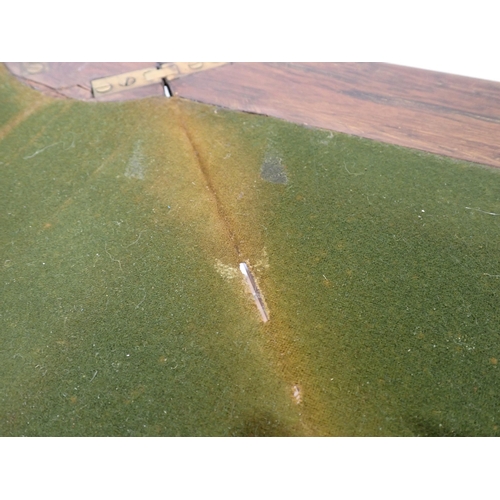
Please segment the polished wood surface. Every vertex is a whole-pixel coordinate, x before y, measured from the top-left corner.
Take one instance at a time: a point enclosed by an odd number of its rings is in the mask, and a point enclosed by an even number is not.
[[[500,167],[500,83],[380,63],[237,63],[204,73],[195,74],[170,83],[174,94],[185,98],[234,109],[273,116],[301,124],[337,131],[471,161]]]
[[[381,63],[234,63],[171,81],[169,85],[174,95],[193,100],[237,110],[273,116],[297,123],[341,132],[479,163],[500,167],[500,83]],[[92,100],[90,80],[155,66],[153,62],[138,63],[5,63],[10,71],[25,83],[53,97]],[[98,100],[122,100],[164,95],[163,84],[156,84],[102,97]]]

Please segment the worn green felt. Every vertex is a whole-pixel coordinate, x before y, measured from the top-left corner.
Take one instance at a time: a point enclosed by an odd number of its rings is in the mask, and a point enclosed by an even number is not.
[[[22,85],[0,68],[0,247],[2,270],[0,315],[0,435],[98,436],[393,435],[499,435],[499,401],[500,317],[498,310],[500,279],[500,173],[493,169],[339,134],[306,128],[266,117],[238,113],[176,99],[154,99],[117,103],[90,103],[46,98]],[[239,262],[248,262],[263,294],[271,321],[263,324],[238,269]]]

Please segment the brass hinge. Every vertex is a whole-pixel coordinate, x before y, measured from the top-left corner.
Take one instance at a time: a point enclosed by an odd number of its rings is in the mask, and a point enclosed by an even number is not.
[[[175,63],[162,63],[159,68],[147,68],[104,78],[95,79],[91,81],[93,95],[97,98],[101,96],[112,94],[161,82],[165,80],[169,81],[194,73],[214,68],[229,63],[205,62],[180,62]]]

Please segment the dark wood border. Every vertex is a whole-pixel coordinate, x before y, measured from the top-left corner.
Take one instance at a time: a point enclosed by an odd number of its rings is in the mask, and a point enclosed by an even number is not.
[[[177,79],[169,83],[175,96],[233,109],[277,117],[293,122],[345,133],[479,163],[500,167],[500,83],[381,63],[234,63]],[[7,63],[7,67],[21,80],[39,90],[57,97],[91,100],[90,80],[147,67],[154,67],[157,63],[37,63],[30,67],[28,63]],[[154,85],[109,96],[109,100],[135,99],[150,96],[164,96],[162,84]]]
[[[185,98],[238,110],[273,116],[297,123],[341,132],[484,164],[500,167],[500,83],[380,63],[238,63],[173,81],[171,87],[175,95]]]

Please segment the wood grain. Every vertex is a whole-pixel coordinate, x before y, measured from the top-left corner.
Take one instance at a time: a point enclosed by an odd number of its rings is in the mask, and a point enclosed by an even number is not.
[[[380,63],[235,63],[170,81],[170,87],[174,94],[181,97],[238,110],[273,116],[297,123],[341,132],[475,162],[500,167],[500,83]],[[57,97],[93,100],[89,83],[93,79],[154,66],[153,62],[138,63],[5,63],[9,70],[25,83],[47,94]],[[164,95],[163,85],[159,83],[103,97],[98,100],[122,100]]]
[[[193,75],[171,82],[171,88],[175,95],[228,108],[273,116],[297,123],[323,128],[475,162],[500,167],[500,83],[381,63],[238,63]]]

